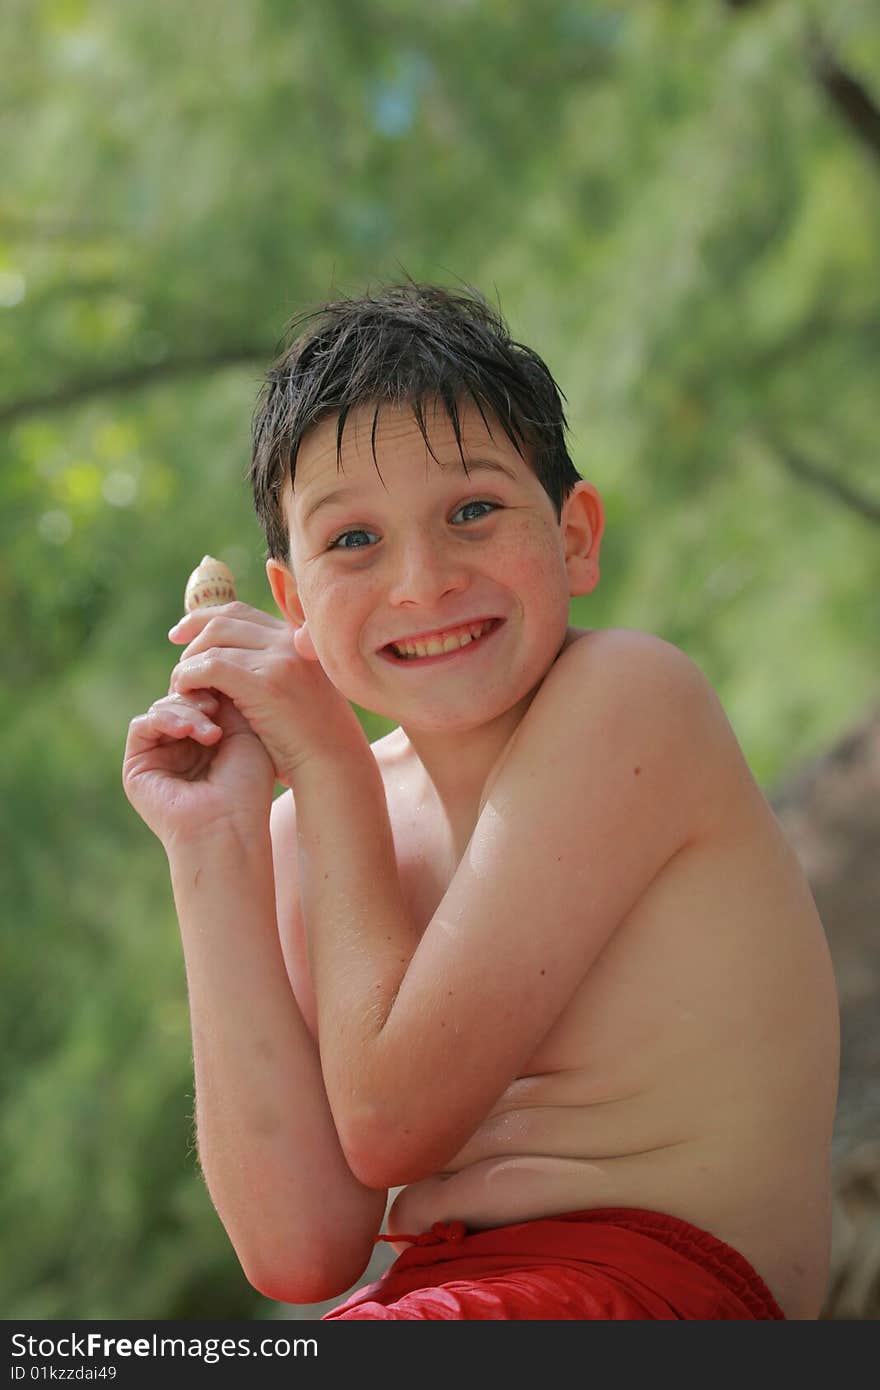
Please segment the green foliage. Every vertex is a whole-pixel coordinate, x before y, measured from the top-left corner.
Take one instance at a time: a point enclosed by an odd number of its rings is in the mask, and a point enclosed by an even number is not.
[[[200,0],[118,5],[106,0],[11,0],[1,15],[6,90],[0,225],[0,420],[0,601],[6,674],[2,700],[4,965],[3,1307],[8,1318],[271,1316],[274,1309],[245,1283],[199,1177],[192,1139],[192,1082],[185,984],[164,857],[124,800],[118,774],[128,720],[164,691],[176,654],[165,639],[192,564],[207,550],[230,562],[245,600],[269,607],[262,542],[244,482],[255,390],[289,316],[331,294],[400,275],[474,283],[499,300],[515,334],[545,355],[567,395],[576,464],[602,491],[608,515],[601,590],[571,606],[577,624],[648,628],[683,646],[713,679],[758,779],[767,787],[861,713],[876,694],[877,520],[792,470],[797,457],[877,506],[875,357],[880,319],[880,162],[833,108],[811,65],[807,26],[817,25],[841,63],[880,101],[880,22],[869,1],[684,6],[665,0],[625,7],[610,0],[439,0],[425,14],[408,0]],[[371,737],[387,726],[364,713]]]

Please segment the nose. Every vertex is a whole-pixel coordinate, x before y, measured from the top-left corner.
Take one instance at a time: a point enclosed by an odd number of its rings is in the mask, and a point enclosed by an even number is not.
[[[429,608],[446,594],[462,591],[469,583],[466,567],[460,552],[446,545],[427,529],[414,528],[401,543],[392,561],[393,576],[388,595],[390,604],[397,606],[413,605]]]

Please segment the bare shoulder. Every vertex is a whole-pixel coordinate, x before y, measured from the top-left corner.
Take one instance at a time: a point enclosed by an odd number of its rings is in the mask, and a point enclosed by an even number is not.
[[[381,770],[391,772],[408,758],[410,752],[408,742],[404,733],[400,727],[396,727],[388,733],[374,740],[370,745],[371,750]]]
[[[660,799],[674,795],[691,818],[693,835],[711,827],[723,809],[726,788],[756,791],[752,776],[717,692],[697,663],[683,650],[660,637],[642,630],[620,628],[574,631],[549,672],[521,730],[525,738],[536,743],[532,753],[540,757],[548,743],[575,746],[585,753],[596,776],[639,778],[642,790]]]
[[[270,836],[273,853],[273,860],[277,875],[279,868],[287,871],[289,858],[295,858],[296,844],[296,809],[291,789],[287,789],[274,799],[270,811]]]
[[[697,664],[677,646],[656,635],[640,630],[617,627],[605,629],[583,630],[573,629],[560,655],[545,680],[555,676],[581,684],[588,682],[602,689],[613,687],[620,693],[627,691],[635,699],[643,689],[645,680],[681,689],[690,688],[707,696],[715,696],[711,685]]]

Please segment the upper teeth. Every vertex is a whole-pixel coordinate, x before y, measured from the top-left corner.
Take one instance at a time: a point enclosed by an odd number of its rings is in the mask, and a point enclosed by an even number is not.
[[[393,649],[398,655],[422,657],[452,651],[469,643],[482,635],[493,624],[491,619],[480,623],[467,626],[448,633],[429,638],[423,641],[408,641],[392,645]]]

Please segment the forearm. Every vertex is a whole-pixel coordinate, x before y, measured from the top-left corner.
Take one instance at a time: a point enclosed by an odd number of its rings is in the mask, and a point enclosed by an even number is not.
[[[271,847],[267,828],[246,839],[229,834],[175,848],[168,856],[183,945],[192,1027],[198,1145],[201,1164],[212,1199],[249,1278],[271,1296],[308,1301],[325,1297],[325,1270],[352,1265],[351,1283],[359,1276],[360,1250],[366,1259],[384,1207],[384,1192],[367,1192],[348,1169],[327,1100],[317,1049],[300,1013],[287,976],[277,932]],[[264,1286],[280,1279],[291,1280],[279,1295]]]
[[[350,1159],[361,1135],[394,1122],[393,1100],[383,1085],[377,1043],[419,940],[403,899],[382,779],[373,757],[344,754],[337,758],[303,763],[292,786],[297,810],[299,880],[311,975],[315,993],[324,1080],[337,1125]]]

